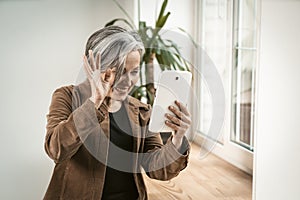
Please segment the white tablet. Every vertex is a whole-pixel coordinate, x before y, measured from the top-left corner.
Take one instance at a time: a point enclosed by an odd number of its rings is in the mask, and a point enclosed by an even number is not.
[[[174,130],[165,125],[166,116],[165,118],[165,113],[173,113],[167,108],[171,105],[177,107],[175,100],[181,101],[184,105],[187,105],[189,96],[191,82],[192,74],[187,71],[163,71],[160,76],[155,95],[152,112],[149,124],[149,130],[152,132],[170,132]]]

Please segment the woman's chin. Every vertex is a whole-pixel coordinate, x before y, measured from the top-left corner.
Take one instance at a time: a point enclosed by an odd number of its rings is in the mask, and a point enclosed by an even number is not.
[[[116,92],[118,93],[114,93],[111,95],[111,99],[113,100],[120,101],[124,101],[126,98],[128,94],[128,92],[124,92],[120,93],[122,92]]]

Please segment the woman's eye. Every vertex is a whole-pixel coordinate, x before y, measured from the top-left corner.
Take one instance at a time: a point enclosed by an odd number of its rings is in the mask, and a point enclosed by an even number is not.
[[[130,73],[133,75],[135,75],[139,73],[139,70],[135,70]]]

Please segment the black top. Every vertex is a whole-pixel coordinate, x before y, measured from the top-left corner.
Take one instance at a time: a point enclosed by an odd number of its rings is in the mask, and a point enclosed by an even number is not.
[[[133,144],[133,139],[132,132],[130,124],[126,110],[122,103],[121,109],[114,113],[109,113],[110,121],[110,142],[108,156],[108,161],[105,178],[102,200],[134,200],[138,198],[138,193],[136,185],[134,181],[132,170],[133,160],[132,156]]]

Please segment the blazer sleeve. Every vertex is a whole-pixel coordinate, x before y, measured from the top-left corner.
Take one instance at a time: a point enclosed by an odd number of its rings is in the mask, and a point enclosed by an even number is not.
[[[180,150],[178,151],[175,146],[172,142],[172,135],[168,140],[164,146],[159,133],[152,133],[148,132],[148,137],[145,138],[144,155],[143,153],[142,165],[145,170],[147,175],[151,178],[161,180],[169,180],[177,176],[180,172],[182,170],[187,167],[188,159],[190,151],[190,145],[186,137],[184,136],[182,145]]]
[[[46,134],[44,146],[46,152],[52,160],[53,159],[56,163],[72,157],[78,150],[90,133],[91,133],[96,129],[100,122],[104,120],[107,107],[103,104],[98,111],[92,102],[88,99],[80,106],[73,110],[72,100],[74,101],[72,90],[66,87],[58,88],[53,94],[47,117]]]

